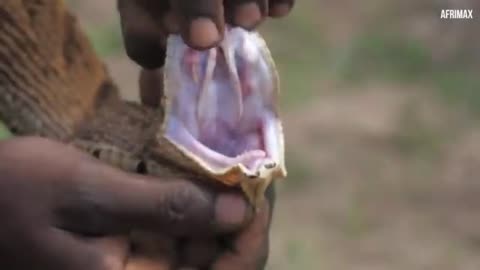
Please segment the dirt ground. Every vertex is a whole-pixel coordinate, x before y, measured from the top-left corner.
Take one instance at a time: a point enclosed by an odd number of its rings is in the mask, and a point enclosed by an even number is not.
[[[279,184],[279,193],[272,234],[271,255],[268,269],[345,269],[476,270],[480,269],[480,180],[480,130],[477,117],[461,106],[453,106],[445,102],[435,94],[435,84],[372,78],[360,84],[346,83],[329,73],[316,76],[314,65],[308,67],[311,77],[289,78],[296,71],[287,69],[289,64],[282,70],[282,80],[302,81],[308,89],[309,96],[298,105],[285,108],[284,118],[290,178]],[[302,27],[311,16],[306,7],[317,6],[321,19],[315,21],[315,29],[323,33],[326,44],[348,44],[366,27],[385,1],[364,1],[362,5],[344,1],[317,1],[305,1],[297,5],[307,19],[295,14],[283,23]],[[443,27],[431,14],[423,16],[413,16],[392,27],[413,28],[413,35],[421,37],[431,49],[432,59],[440,59],[451,52],[453,45],[442,42],[435,46],[436,40],[430,33]],[[70,2],[86,28],[98,24],[108,24],[117,22],[113,0],[84,0]],[[136,99],[138,68],[120,52],[105,58],[113,77],[121,87],[126,98]],[[279,61],[290,56],[278,50],[276,57]],[[478,42],[471,46],[478,54]],[[462,37],[472,32],[460,33],[454,32]],[[296,89],[283,89],[286,93]]]

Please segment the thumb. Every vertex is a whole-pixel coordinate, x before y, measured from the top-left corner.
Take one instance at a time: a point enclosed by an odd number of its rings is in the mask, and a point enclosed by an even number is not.
[[[229,217],[215,212],[225,212],[224,207],[215,207],[222,202],[212,192],[184,179],[161,179],[139,175],[129,174],[104,164],[76,149],[57,142],[38,138],[17,138],[4,143],[0,149],[1,165],[5,168],[4,172],[16,185],[17,189],[22,188],[25,197],[31,201],[16,200],[26,205],[27,209],[45,209],[48,213],[52,213],[48,217],[53,226],[72,232],[90,235],[109,235],[129,232],[132,228],[164,233],[174,236],[186,236],[194,234],[209,234],[225,230],[230,231],[231,225],[221,220]],[[232,204],[232,210],[243,218],[245,210],[242,204]],[[234,224],[243,222],[242,218],[236,218]],[[223,230],[226,223],[229,228]]]
[[[215,198],[212,194],[189,182],[179,179],[169,179],[173,181],[163,181],[125,173],[116,169],[92,162],[83,162],[72,175],[72,185],[66,186],[56,203],[56,212],[61,228],[85,234],[108,234],[126,232],[134,228],[160,232],[178,236],[210,233],[218,230],[213,226]]]
[[[54,200],[54,210],[60,227],[67,230],[85,234],[108,234],[126,232],[134,228],[163,233],[173,236],[184,236],[207,235],[230,232],[241,226],[248,220],[250,213],[246,201],[241,197],[234,194],[214,194],[212,191],[184,179],[162,179],[127,173],[100,163],[93,159],[85,158],[83,154],[72,148],[61,150],[69,153],[62,153],[58,150],[59,157],[52,157],[57,167],[61,161],[73,161],[73,167],[67,176],[57,175],[57,179],[70,179],[70,181],[57,181],[61,188]],[[53,147],[48,147],[51,155],[57,151],[52,151]]]

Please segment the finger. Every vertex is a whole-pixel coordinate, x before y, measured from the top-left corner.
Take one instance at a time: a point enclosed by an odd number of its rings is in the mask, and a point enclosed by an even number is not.
[[[233,246],[232,245],[233,250],[225,253],[219,257],[217,261],[213,265],[212,270],[250,270],[261,269],[266,263],[268,252],[268,231],[270,219],[270,211],[268,203],[265,203],[257,213],[252,223],[234,239]]]
[[[176,259],[176,240],[172,237],[168,235],[156,232],[140,231],[135,231],[130,234],[130,240],[132,252],[135,255],[141,254],[142,255],[151,255],[162,254],[163,257],[173,261]]]
[[[268,0],[225,0],[225,14],[228,22],[235,26],[240,26],[246,29],[252,29],[259,25],[268,14]]]
[[[184,268],[197,268],[204,269],[211,265],[217,255],[219,251],[219,246],[215,238],[211,238],[209,239],[191,239],[183,243],[180,248],[179,255],[179,260]]]
[[[140,88],[140,97],[142,104],[154,108],[156,108],[160,106],[161,99],[163,95],[163,70],[161,67],[160,69],[150,70],[145,69],[141,71],[140,76],[139,82]]]
[[[170,0],[173,12],[178,15],[180,27],[180,32],[185,42],[194,49],[204,49],[209,48],[219,43],[223,37],[224,29],[224,21],[223,0],[198,0],[194,1],[188,0]]]
[[[176,34],[180,33],[180,21],[179,14],[176,13],[171,10],[169,10],[164,16],[162,19],[163,27],[166,31],[167,33],[172,34]],[[168,0],[163,0],[166,1]]]
[[[40,267],[42,269],[59,269],[82,270],[86,269],[97,270],[110,270],[107,263],[97,249],[81,240],[74,237],[64,231],[48,227],[40,228],[36,227],[21,234],[16,235],[16,241],[10,242],[8,248],[2,249],[2,268],[9,269],[32,269]],[[21,258],[18,258],[18,254],[22,254]]]
[[[161,256],[137,256],[130,258],[127,262],[125,269],[126,270],[172,270],[174,269],[171,263],[167,260]]]
[[[18,138],[2,144],[1,152],[9,153],[7,159],[2,159],[2,166],[10,167],[29,168],[16,170],[13,176],[17,182],[29,183],[28,179],[35,179],[34,186],[39,186],[46,195],[45,207],[52,211],[55,225],[63,229],[83,234],[99,235],[129,232],[133,228],[143,229],[175,235],[209,234],[222,230],[223,221],[215,216],[215,198],[212,193],[190,182],[180,179],[169,181],[125,173],[117,169],[104,165],[76,149],[49,140],[36,138]]]
[[[34,206],[30,204],[30,208],[17,208],[4,199],[2,195],[0,204],[2,216],[4,215],[0,229],[0,264],[2,269],[32,269],[36,268],[49,269],[66,269],[79,270],[84,269],[101,270],[105,270],[101,255],[96,250],[83,242],[79,241],[63,231],[56,229],[50,227],[48,223],[44,222],[44,216],[35,210],[31,211]],[[18,203],[26,202],[29,198],[18,197]],[[10,193],[16,188],[6,186],[7,192]],[[3,142],[0,153],[5,149]],[[0,181],[3,182],[8,181],[9,177]]]
[[[129,239],[124,236],[119,236],[115,237],[98,238],[88,239],[84,241],[96,249],[97,249],[99,254],[102,254],[103,261],[106,269],[111,270],[123,270],[127,259],[129,248]]]
[[[166,29],[170,24],[171,16],[167,16],[169,5],[167,0],[159,1],[139,0],[135,1],[129,0],[118,0],[118,6],[124,43],[127,55],[134,61],[143,67],[149,69],[155,69],[163,66],[165,61],[166,51],[166,42],[168,30]],[[162,21],[164,18],[166,21]]]
[[[127,261],[126,266],[126,270],[159,270],[174,269],[175,263],[177,259],[177,254],[176,249],[177,243],[173,238],[164,234],[142,231],[136,231],[130,234],[131,245],[130,256]]]
[[[219,196],[218,203],[212,193],[190,182],[180,179],[172,179],[168,181],[124,173],[116,169],[94,162],[85,162],[81,163],[75,162],[66,178],[72,179],[72,185],[64,185],[57,202],[57,212],[61,226],[70,230],[87,233],[95,234],[123,232],[132,228],[143,228],[173,235],[182,236],[214,233],[220,231],[230,231],[229,227],[241,226],[245,221],[247,207],[239,203],[230,205],[229,211],[235,211],[240,218],[225,221],[224,217],[217,213],[223,213],[226,205],[218,206],[222,201],[223,196]],[[55,162],[66,156],[75,156],[73,149],[71,154],[65,153],[55,158]]]
[[[224,233],[226,233],[239,230],[241,227],[245,226],[247,222],[251,220],[253,216],[253,209],[245,199],[245,197],[238,193],[233,192],[229,193],[221,193],[217,195],[215,206],[215,218],[213,222],[220,228],[222,228]]]
[[[41,254],[39,255],[45,258],[56,258],[55,262],[59,267],[45,267],[45,269],[87,269],[110,270],[108,267],[112,266],[111,258],[107,259],[99,249],[76,238],[69,233],[64,231],[52,228],[39,237],[39,241],[47,243],[42,250],[38,250]]]
[[[62,228],[85,233],[96,234],[126,232],[133,228],[152,230],[180,236],[187,234],[207,233],[212,230],[211,225],[214,212],[214,199],[211,194],[188,182],[179,179],[174,181],[164,182],[126,174],[115,169],[92,163],[85,163],[72,176],[76,184],[72,187],[68,186],[64,189],[57,214],[60,218]]]
[[[272,17],[281,17],[285,16],[290,12],[294,5],[294,0],[269,0],[269,15]]]

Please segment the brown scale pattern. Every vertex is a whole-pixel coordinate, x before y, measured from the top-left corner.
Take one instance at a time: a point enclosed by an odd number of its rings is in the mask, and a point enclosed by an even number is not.
[[[161,109],[154,109],[121,100],[116,86],[110,78],[103,64],[97,57],[93,49],[73,16],[69,13],[61,0],[0,0],[0,117],[15,134],[22,135],[37,135],[60,140],[70,143],[112,165],[128,171],[137,172],[141,163],[141,173],[164,177],[169,176],[186,176],[191,175],[163,157],[169,154],[167,149],[159,147],[155,139],[162,121],[163,113]]]
[[[79,29],[75,20],[66,10],[62,1],[42,0],[1,0],[0,8],[0,117],[13,129],[19,134],[35,134],[65,140],[73,135],[78,124],[94,112],[94,107],[99,88],[104,82],[109,80],[108,76],[103,65],[96,57],[87,39]]]

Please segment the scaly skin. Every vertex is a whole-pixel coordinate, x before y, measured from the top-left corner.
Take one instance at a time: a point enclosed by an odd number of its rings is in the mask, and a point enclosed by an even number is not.
[[[96,109],[101,102],[101,90],[111,83],[102,64],[95,55],[88,41],[77,27],[74,17],[69,14],[61,1],[35,1],[3,0],[0,4],[0,77],[1,94],[0,101],[0,116],[15,133],[22,134],[39,135],[66,141],[73,136],[80,124],[93,115]]]
[[[75,19],[67,10],[62,0],[23,1],[19,0],[1,0],[0,5],[0,117],[13,133],[20,135],[37,135],[75,144],[79,147],[89,151],[112,165],[131,171],[138,170],[133,164],[148,155],[146,148],[161,121],[161,112],[136,104],[121,100],[116,87],[109,76],[103,64],[98,58],[85,35],[80,29]],[[174,171],[180,176],[186,174],[179,170]],[[157,167],[176,168],[169,165],[161,167],[158,163]],[[124,159],[121,163],[117,162],[120,158]]]

